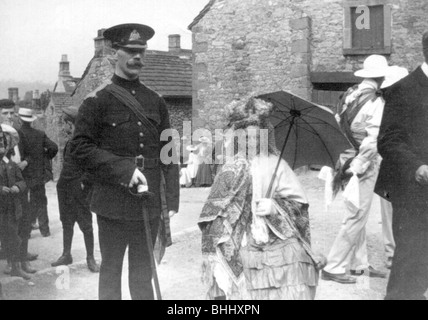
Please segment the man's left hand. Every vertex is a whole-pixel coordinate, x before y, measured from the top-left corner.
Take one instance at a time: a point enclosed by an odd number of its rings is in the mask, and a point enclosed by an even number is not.
[[[170,211],[169,212],[169,217],[171,218],[177,214],[177,212],[172,210]]]

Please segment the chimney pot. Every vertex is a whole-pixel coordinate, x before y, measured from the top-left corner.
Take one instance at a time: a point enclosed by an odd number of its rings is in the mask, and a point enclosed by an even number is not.
[[[181,36],[178,34],[172,34],[174,35],[169,35],[169,51],[172,52],[180,52],[181,50]]]
[[[105,39],[103,35],[103,34],[106,29],[104,28],[98,30],[96,39],[95,37],[94,39],[95,47],[95,56],[98,57],[103,57],[109,55],[111,52],[111,41]]]
[[[59,79],[60,80],[64,80],[69,79],[71,78],[70,71],[70,63],[68,60],[68,56],[65,54],[63,54],[60,62]]]
[[[19,100],[19,89],[17,88],[8,88],[9,99],[15,102],[15,105]]]

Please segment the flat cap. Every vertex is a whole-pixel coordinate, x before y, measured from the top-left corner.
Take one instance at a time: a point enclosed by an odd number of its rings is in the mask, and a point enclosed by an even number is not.
[[[0,109],[9,109],[14,107],[15,105],[15,104],[12,100],[8,99],[3,99],[1,100],[0,101]]]
[[[143,49],[147,48],[147,41],[154,36],[155,32],[151,27],[145,25],[139,24],[122,24],[111,27],[105,30],[103,34],[104,38],[112,42],[112,47],[115,48],[121,47],[126,48]]]

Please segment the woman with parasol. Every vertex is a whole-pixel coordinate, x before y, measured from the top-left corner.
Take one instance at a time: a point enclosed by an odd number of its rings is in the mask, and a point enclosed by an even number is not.
[[[297,177],[285,161],[281,160],[270,194],[266,194],[269,188],[270,180],[276,168],[279,157],[273,139],[269,139],[266,153],[250,151],[263,149],[262,129],[271,132],[272,128],[268,119],[272,104],[252,97],[248,102],[235,101],[226,108],[230,127],[235,134],[227,143],[235,150],[222,167],[215,180],[210,194],[199,218],[199,226],[202,232],[203,272],[203,281],[207,286],[207,298],[212,299],[295,300],[314,299],[318,280],[318,270],[323,267],[324,259],[312,253],[310,246],[310,233],[308,213],[308,201]],[[241,146],[242,137],[247,138],[248,145]]]

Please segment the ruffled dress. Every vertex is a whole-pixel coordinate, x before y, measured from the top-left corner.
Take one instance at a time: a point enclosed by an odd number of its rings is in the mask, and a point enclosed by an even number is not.
[[[207,287],[207,299],[213,299],[223,296],[231,300],[314,300],[318,281],[318,272],[315,266],[316,262],[310,248],[310,239],[309,222],[306,199],[303,193],[296,189],[294,173],[283,161],[278,175],[279,181],[293,182],[293,185],[282,186],[276,182],[274,200],[278,213],[264,218],[266,234],[261,236],[253,229],[255,220],[252,214],[252,203],[257,195],[260,181],[252,178],[250,165],[244,161],[224,165],[214,183],[212,191],[204,208],[199,222],[203,235],[202,241],[204,258],[202,279]],[[285,196],[292,189],[293,195]],[[267,242],[259,241],[265,237]],[[269,159],[273,164],[275,159]]]

